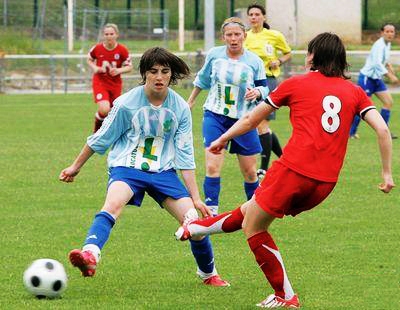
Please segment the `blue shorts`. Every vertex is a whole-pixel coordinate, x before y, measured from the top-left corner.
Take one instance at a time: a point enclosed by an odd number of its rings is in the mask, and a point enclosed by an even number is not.
[[[221,115],[205,110],[203,118],[203,128],[204,146],[209,147],[213,141],[217,139],[229,129],[238,120]],[[246,133],[231,140],[229,144],[230,144],[229,152],[232,153],[247,156],[254,155],[260,153],[262,149],[260,143],[257,131],[258,130],[254,129]]]
[[[107,188],[115,181],[121,181],[125,183],[130,187],[134,194],[132,198],[128,203],[128,205],[142,206],[141,205],[146,191],[162,208],[162,204],[166,198],[170,197],[176,200],[185,197],[190,197],[189,193],[178,177],[177,172],[173,169],[157,173],[151,172],[146,172],[138,169],[127,167],[120,166],[116,167],[110,168]]]
[[[361,73],[360,72],[358,80],[358,84],[366,93],[370,98],[374,93],[379,92],[386,91],[387,89],[386,85],[385,84],[382,79],[373,79],[366,76]]]

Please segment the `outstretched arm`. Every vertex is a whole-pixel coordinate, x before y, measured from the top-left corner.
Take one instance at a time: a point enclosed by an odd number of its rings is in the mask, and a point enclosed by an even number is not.
[[[65,182],[72,182],[74,181],[74,177],[78,174],[81,168],[92,155],[93,155],[94,151],[86,144],[85,144],[79,155],[76,158],[72,164],[68,167],[61,171],[60,175],[59,176],[59,180]]]
[[[391,166],[392,158],[392,142],[390,132],[385,122],[377,110],[373,109],[366,112],[366,114],[364,118],[368,125],[374,129],[377,135],[381,158],[382,166],[382,173],[383,183],[379,184],[379,189],[385,193],[389,193],[395,185],[392,176]]]
[[[239,136],[257,127],[259,123],[275,110],[271,105],[262,102],[255,107],[250,113],[248,113],[238,120],[227,132],[222,135],[210,145],[209,150],[212,153],[216,154],[220,154],[228,142],[235,137]]]

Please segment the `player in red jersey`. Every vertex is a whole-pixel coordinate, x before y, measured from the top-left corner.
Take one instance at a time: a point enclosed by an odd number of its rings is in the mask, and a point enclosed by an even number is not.
[[[131,58],[130,58],[128,49],[123,45],[117,42],[119,31],[117,25],[108,23],[103,28],[103,42],[99,43],[92,47],[88,54],[88,58],[87,62],[94,72],[92,82],[93,93],[95,102],[98,104],[98,110],[95,115],[95,121],[94,132],[96,132],[101,126],[104,119],[108,114],[112,107],[112,103],[117,97],[121,95],[122,89],[122,83],[121,74],[126,73],[132,70]]]
[[[309,44],[306,64],[310,70],[307,74],[291,78],[283,82],[270,95],[264,104],[260,104],[251,112],[242,118],[217,140],[212,143],[209,150],[218,154],[233,137],[241,135],[257,126],[268,115],[282,106],[288,106],[290,110],[290,119],[293,129],[291,137],[283,151],[282,157],[276,161],[267,172],[263,181],[251,200],[234,210],[214,217],[192,222],[179,228],[175,236],[182,241],[191,236],[235,231],[243,227],[249,245],[255,256],[256,260],[275,292],[257,305],[261,307],[272,308],[288,307],[295,308],[300,307],[298,299],[292,288],[287,276],[280,253],[267,229],[275,218],[281,218],[286,215],[294,216],[319,204],[328,196],[335,186],[341,169],[346,151],[349,130],[355,115],[360,115],[377,134],[382,163],[382,173],[383,181],[378,188],[385,193],[389,193],[394,186],[391,170],[392,145],[390,132],[385,122],[363,90],[346,79],[345,71],[347,67],[345,47],[337,34],[323,33],[314,38]]]

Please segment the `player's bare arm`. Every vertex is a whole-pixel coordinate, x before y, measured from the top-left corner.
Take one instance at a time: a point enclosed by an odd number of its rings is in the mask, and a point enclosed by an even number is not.
[[[95,74],[101,72],[99,73],[103,73],[106,72],[104,68],[102,67],[97,66],[96,63],[95,59],[89,57],[87,60],[87,62],[89,66],[93,71]]]
[[[248,88],[246,91],[245,95],[245,99],[251,101],[261,98],[261,91],[259,89],[255,88]]]
[[[189,105],[190,109],[191,108],[195,105],[195,100],[201,91],[202,89],[196,86],[195,86],[191,93],[191,94],[188,100],[187,101]]]
[[[246,133],[251,130],[257,127],[259,123],[263,120],[275,110],[271,105],[262,102],[257,106],[249,113],[245,115],[234,124],[227,132],[222,135],[210,145],[209,150],[212,153],[216,154],[220,154],[222,150],[231,139]]]
[[[86,143],[80,153],[71,165],[63,170],[61,172],[59,176],[59,180],[65,182],[69,183],[74,181],[74,177],[78,174],[81,168],[86,162],[94,153],[94,152]]]
[[[110,75],[112,76],[116,76],[120,74],[128,73],[128,72],[132,71],[133,68],[132,65],[128,64],[126,65],[125,65],[120,68],[111,68],[110,71]]]
[[[380,190],[385,193],[389,193],[395,185],[392,176],[392,171],[391,167],[392,159],[392,141],[389,129],[387,125],[377,110],[373,109],[366,113],[364,120],[374,129],[377,135],[381,158],[382,166],[382,174],[383,182],[379,186]]]
[[[389,79],[391,83],[395,84],[399,83],[399,80],[395,74],[395,72],[391,63],[388,63],[387,62],[386,67],[388,71],[388,73],[386,75]]]
[[[195,170],[181,170],[182,177],[186,187],[187,188],[192,199],[195,207],[197,209],[200,211],[203,217],[211,216],[212,215],[211,211],[205,204],[201,199],[196,181],[195,174]]]

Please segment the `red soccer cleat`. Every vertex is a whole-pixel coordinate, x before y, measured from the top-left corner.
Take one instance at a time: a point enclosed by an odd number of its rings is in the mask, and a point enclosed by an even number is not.
[[[203,282],[206,286],[207,285],[218,287],[228,287],[230,286],[229,282],[226,281],[221,279],[222,278],[218,275],[215,275],[203,280]]]
[[[300,304],[297,295],[294,295],[291,299],[287,300],[273,294],[269,296],[264,300],[256,305],[257,306],[263,308],[291,308],[295,309],[296,308],[300,308]]]
[[[93,254],[89,251],[83,251],[79,249],[73,249],[69,254],[69,259],[72,265],[75,267],[79,268],[81,272],[84,277],[93,277],[95,274],[97,262]]]

